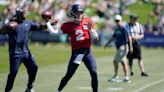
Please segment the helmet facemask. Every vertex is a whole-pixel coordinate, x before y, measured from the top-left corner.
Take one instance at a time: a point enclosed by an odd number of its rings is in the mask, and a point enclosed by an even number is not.
[[[75,23],[80,24],[80,23],[83,18],[83,12],[76,12],[76,13],[73,17],[72,15],[73,20]]]
[[[70,16],[74,19],[73,20],[76,24],[80,24],[80,23],[83,18],[83,11],[84,11],[82,7],[80,6],[81,5],[75,4],[71,6],[70,9],[70,14],[69,12]]]

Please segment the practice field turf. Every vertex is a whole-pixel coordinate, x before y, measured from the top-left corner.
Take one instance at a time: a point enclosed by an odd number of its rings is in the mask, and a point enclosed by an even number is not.
[[[148,77],[141,77],[137,61],[135,59],[134,64],[134,73],[135,73],[133,77],[131,77],[132,82],[130,83],[113,83],[106,81],[113,76],[113,66],[112,62],[115,50],[114,48],[108,48],[104,50],[102,47],[93,47],[92,50],[94,55],[95,55],[97,63],[99,80],[99,92],[164,92],[164,66],[163,68],[164,62],[164,49],[159,48],[155,49],[150,49],[142,48],[144,64],[145,64],[145,69],[150,76]],[[34,54],[35,58],[39,65],[40,66],[38,72],[35,83],[35,91],[38,92],[55,92],[61,79],[64,75],[66,71],[67,65],[70,55],[70,48],[69,46],[64,44],[46,45],[47,46],[40,45],[34,44],[36,45],[30,45],[31,52]],[[90,85],[90,77],[89,73],[85,67],[83,63],[82,63],[76,72],[76,73],[64,89],[63,92],[92,92]],[[7,46],[0,46],[0,92],[4,92],[4,89],[6,82],[8,71],[8,53]],[[12,92],[24,92],[25,88],[26,88],[27,78],[27,74],[25,69],[23,65],[22,65],[20,70],[19,71],[15,81],[14,87]],[[122,67],[120,65],[119,73],[121,80],[123,77]]]

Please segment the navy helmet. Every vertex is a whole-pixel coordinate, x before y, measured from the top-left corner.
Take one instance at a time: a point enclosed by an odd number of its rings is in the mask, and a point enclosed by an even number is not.
[[[83,7],[81,5],[77,4],[73,4],[70,8],[70,9],[69,15],[72,17],[76,18],[78,12],[79,12],[83,13],[84,11]]]

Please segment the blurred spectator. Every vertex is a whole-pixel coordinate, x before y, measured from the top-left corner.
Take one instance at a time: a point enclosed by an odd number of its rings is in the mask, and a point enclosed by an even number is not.
[[[15,10],[16,7],[20,7],[20,6],[25,8],[28,10],[32,11],[31,15],[36,14],[41,14],[42,12],[47,10],[52,12],[54,16],[53,18],[58,19],[60,24],[61,23],[71,20],[70,19],[68,13],[65,13],[69,10],[68,8],[69,6],[75,3],[79,4],[85,8],[85,7],[89,7],[85,9],[85,16],[92,17],[93,20],[95,24],[95,28],[102,37],[104,39],[109,37],[106,35],[113,33],[113,26],[115,26],[112,16],[116,14],[125,15],[129,14],[129,11],[125,8],[129,5],[135,4],[137,0],[99,0],[95,1],[89,0],[0,0],[0,2],[5,3],[7,7],[2,15],[1,22],[4,21],[4,23],[7,23],[12,16],[13,16],[15,12],[12,10]],[[146,24],[144,25],[146,32],[148,32],[158,34],[164,34],[163,22],[164,6],[162,6],[162,4],[163,0],[151,0],[154,4],[155,5],[154,8],[150,14],[150,19],[158,19],[158,22],[155,24],[152,23],[152,20],[148,20]],[[32,17],[34,21],[37,21],[42,22],[41,18],[38,16],[34,17],[36,18]],[[99,45],[105,43],[104,40],[99,40]],[[141,0],[143,1],[138,1],[140,2],[151,1],[149,0]]]
[[[8,5],[9,4],[9,0],[0,0],[0,5]]]
[[[4,22],[5,24],[9,22],[10,19],[14,16],[17,5],[15,0],[11,1],[9,5],[7,7],[5,11],[5,15],[6,15]]]
[[[98,3],[98,4],[96,8],[97,10],[97,15],[101,18],[109,19],[109,16],[105,13],[107,12],[106,9],[107,11],[107,6],[106,2],[101,1],[99,2]]]
[[[44,12],[45,11],[49,10],[52,4],[53,0],[41,0],[39,8],[39,12],[40,14]]]
[[[162,4],[163,3],[164,5],[164,0],[152,0],[152,2],[158,4]]]
[[[153,25],[149,19],[146,24],[144,26],[145,32],[147,32],[152,33],[153,31]]]
[[[141,0],[145,3],[148,3],[150,1],[148,0]]]
[[[162,15],[159,22],[160,32],[160,33],[164,35],[164,15]]]
[[[126,0],[126,5],[131,5],[135,3],[136,3],[137,0]]]
[[[124,14],[126,10],[126,7],[125,2],[126,4],[125,0],[121,0],[120,3],[119,10],[119,14],[122,15]]]
[[[161,11],[162,8],[161,5],[155,5],[153,10],[150,14],[150,16],[156,17],[159,18]]]
[[[55,18],[59,20],[64,20],[62,19],[66,18],[67,14],[67,11],[69,7],[69,3],[65,2],[61,2],[59,6],[59,9],[55,11],[54,16]]]

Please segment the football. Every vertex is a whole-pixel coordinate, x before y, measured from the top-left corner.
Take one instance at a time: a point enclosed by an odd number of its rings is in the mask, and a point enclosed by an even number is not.
[[[46,11],[41,14],[42,18],[46,20],[50,20],[52,16],[52,12],[48,11]]]

